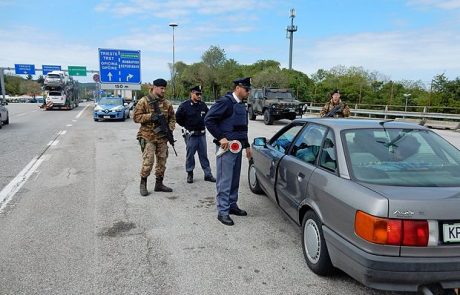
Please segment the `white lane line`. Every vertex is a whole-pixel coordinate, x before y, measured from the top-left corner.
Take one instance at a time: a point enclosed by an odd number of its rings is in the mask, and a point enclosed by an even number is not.
[[[67,124],[66,127],[72,127],[72,124]]]
[[[90,106],[88,105],[84,107],[84,109],[79,112],[75,118],[77,119],[80,118],[80,117],[86,109],[87,108]]]
[[[60,135],[65,135],[67,132],[67,130],[64,130],[60,132]]]
[[[51,146],[56,146],[59,142],[59,140],[54,140],[51,144]]]
[[[44,159],[39,157],[35,157],[32,161],[28,163],[22,171],[0,192],[0,212],[4,211],[3,210],[13,197],[20,189],[25,183],[28,179],[31,176],[44,160]]]

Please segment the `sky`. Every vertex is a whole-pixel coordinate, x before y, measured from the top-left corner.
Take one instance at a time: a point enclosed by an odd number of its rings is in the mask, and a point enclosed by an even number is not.
[[[335,66],[357,66],[371,72],[376,71],[391,80],[420,80],[427,84],[435,75],[444,73],[450,80],[460,77],[460,0],[217,0],[166,0],[162,1],[132,0],[27,1],[23,0],[0,0],[0,67],[12,67],[16,64],[34,64],[37,69],[44,65],[61,65],[64,70],[69,66],[86,66],[88,70],[99,70],[98,48],[111,49],[141,50],[141,80],[145,83],[161,77],[169,80],[173,49],[173,29],[168,24],[176,22],[178,26],[174,30],[175,60],[191,64],[200,61],[203,53],[213,45],[224,49],[227,58],[231,58],[242,64],[251,64],[261,60],[277,60],[284,69],[289,66],[289,41],[286,37],[286,28],[290,23],[290,9],[294,8],[296,12],[294,23],[299,29],[294,33],[293,68],[310,75],[321,69],[328,70]],[[85,78],[77,78],[82,82],[92,81],[92,73]]]

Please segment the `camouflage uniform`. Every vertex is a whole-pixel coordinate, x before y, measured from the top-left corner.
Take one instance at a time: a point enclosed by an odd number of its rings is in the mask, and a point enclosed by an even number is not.
[[[343,102],[340,100],[338,104],[333,104],[332,99],[326,103],[320,112],[320,117],[324,117],[327,114],[337,106],[340,105],[341,107],[341,111],[337,112],[334,116],[335,118],[339,117],[343,118],[344,117],[349,117],[350,115],[350,110],[347,104]]]
[[[157,179],[163,179],[166,168],[166,162],[168,155],[167,137],[164,135],[155,134],[154,129],[159,126],[152,121],[152,114],[154,110],[149,103],[157,99],[159,108],[168,123],[168,127],[172,132],[174,130],[176,122],[175,115],[172,104],[168,100],[157,97],[152,93],[140,99],[135,108],[133,118],[134,122],[142,124],[137,135],[137,139],[145,139],[145,147],[143,151],[143,161],[140,174],[142,178],[147,178],[150,174],[156,157],[155,175]]]

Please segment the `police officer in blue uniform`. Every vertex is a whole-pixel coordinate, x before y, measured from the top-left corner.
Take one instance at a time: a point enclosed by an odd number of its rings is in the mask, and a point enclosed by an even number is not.
[[[248,137],[248,119],[246,107],[244,103],[248,98],[251,87],[251,82],[250,78],[241,78],[233,81],[234,85],[234,90],[219,98],[211,107],[205,118],[205,124],[207,129],[214,137],[219,150],[226,151],[216,153],[216,164],[217,168],[216,179],[218,219],[221,223],[231,226],[235,224],[229,215],[246,216],[248,213],[237,206],[242,157],[242,150],[246,150],[246,155],[248,159],[252,159],[252,151],[249,144]]]
[[[198,150],[198,154],[201,165],[204,172],[204,181],[216,182],[216,180],[212,174],[207,154],[206,131],[204,122],[204,118],[209,109],[205,103],[201,101],[202,92],[200,86],[196,86],[190,89],[191,90],[190,99],[183,102],[179,107],[176,113],[176,121],[180,126],[184,127],[183,134],[186,144],[186,161],[187,183],[193,183],[193,171],[195,167],[195,154]]]

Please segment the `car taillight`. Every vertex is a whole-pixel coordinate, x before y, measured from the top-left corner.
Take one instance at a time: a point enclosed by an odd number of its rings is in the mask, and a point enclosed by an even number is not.
[[[382,218],[370,215],[361,211],[357,211],[355,218],[355,231],[358,236],[370,242],[379,244],[405,246],[427,246],[429,237],[429,233],[428,222],[425,220],[406,220]]]

